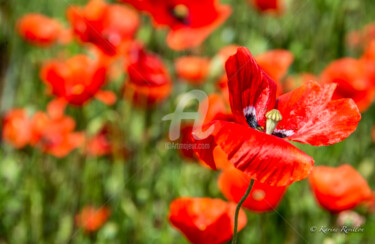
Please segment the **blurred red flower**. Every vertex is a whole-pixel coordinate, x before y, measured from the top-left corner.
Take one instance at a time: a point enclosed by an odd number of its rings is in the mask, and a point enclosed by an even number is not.
[[[213,169],[217,169],[212,154],[214,148],[219,145],[233,165],[256,180],[274,186],[284,186],[307,177],[311,170],[314,162],[312,158],[283,139],[319,146],[334,144],[348,137],[356,128],[361,117],[357,107],[351,99],[332,100],[332,95],[336,87],[335,83],[322,86],[315,82],[311,82],[289,93],[280,96],[276,104],[276,84],[258,65],[247,48],[239,48],[236,54],[227,60],[226,67],[229,83],[230,103],[235,123],[217,120],[203,126],[203,132],[210,127],[214,129],[206,139],[197,131],[193,132],[197,138],[203,138],[197,143],[208,143],[211,147],[202,149],[196,148],[195,151],[200,158]]]
[[[276,209],[284,194],[286,190],[286,187],[275,187],[255,181],[251,191],[249,195],[241,207],[254,211],[259,212],[271,211]],[[244,195],[250,183],[251,178],[239,170],[233,167],[229,167],[223,171],[220,175],[218,179],[218,185],[220,190],[225,197],[229,200],[238,203]]]
[[[22,18],[18,20],[17,26],[18,32],[22,38],[31,43],[35,45],[44,46],[48,46],[54,44],[62,38],[65,31],[61,23],[54,19],[48,17],[41,14],[35,13],[30,13],[23,16]]]
[[[107,128],[104,127],[95,135],[87,140],[86,145],[86,151],[88,155],[93,156],[101,156],[109,154],[112,150],[112,146],[110,141],[108,137],[108,133]]]
[[[31,135],[30,128],[31,130],[30,120],[25,109],[14,109],[7,112],[4,117],[2,132],[2,139],[16,148],[21,148],[25,146],[30,142]]]
[[[329,64],[321,74],[321,81],[324,83],[337,83],[337,88],[333,96],[334,99],[345,98],[349,98],[353,99],[356,103],[361,112],[363,112],[371,105],[373,98],[374,91],[369,78],[369,74],[366,69],[367,67],[365,63],[361,60],[350,58],[341,58],[343,59],[336,60]]]
[[[148,13],[152,16],[155,26],[159,27],[166,26],[171,27],[167,37],[167,43],[169,47],[175,50],[181,50],[198,46],[217,28],[228,18],[231,13],[231,8],[226,5],[220,5],[218,0],[147,0],[143,1],[137,0],[120,0],[124,2],[131,4],[136,8],[140,10]]]
[[[310,73],[300,73],[300,74],[288,76],[285,79],[282,83],[282,89],[283,93],[289,92],[311,81],[319,81],[319,79],[314,75]]]
[[[52,94],[60,98],[63,98],[71,104],[79,106],[83,105],[86,102],[98,93],[101,88],[105,83],[106,77],[107,64],[99,57],[93,59],[85,55],[77,55],[65,61],[54,60],[46,62],[43,66],[40,73],[41,79],[49,88]]]
[[[347,164],[345,164],[336,168],[325,166],[319,166],[314,168],[309,178],[310,185],[319,204],[324,208],[331,212],[338,212],[351,209],[358,205],[358,204],[370,199],[372,193],[366,181],[354,168]]]
[[[288,70],[294,59],[294,57],[292,53],[286,50],[278,49],[274,49],[276,50],[271,50],[256,56],[255,59],[260,67],[262,68],[264,72],[270,76],[277,84],[277,95],[281,94],[283,90],[281,80],[286,74]]]
[[[228,203],[220,199],[200,198],[191,198],[185,197],[174,200],[170,205],[169,220],[171,224],[182,232],[191,243],[199,244],[200,243],[208,243],[213,244],[226,242],[230,240],[233,234],[234,216],[236,205],[233,203]],[[247,220],[245,213],[241,210],[239,213],[238,224],[238,231],[245,227]]]
[[[92,232],[96,231],[104,225],[104,224],[107,220],[110,214],[110,210],[106,207],[96,208],[92,206],[85,206],[81,211],[80,213],[76,215],[75,219],[76,221],[76,225],[80,227],[85,231],[88,232]]]
[[[125,96],[133,102],[136,106],[145,107],[155,105],[163,101],[170,95],[172,88],[172,83],[168,71],[161,58],[154,54],[145,51],[144,48],[139,45],[135,45],[130,51],[126,67],[128,75],[128,79],[125,84],[124,91]]]
[[[93,43],[101,49],[105,53],[112,56],[121,53],[123,46],[128,44],[128,42],[132,40],[138,28],[140,22],[138,14],[136,11],[128,7],[118,4],[109,4],[102,0],[92,0],[88,2],[86,6],[82,8],[74,5],[69,7],[67,11],[67,15],[76,36],[83,42]]]
[[[175,65],[176,72],[178,77],[184,79],[190,83],[195,85],[202,84],[205,80],[206,79],[209,72],[210,64],[210,60],[209,58],[190,56],[184,56],[177,59],[176,58]]]
[[[284,9],[283,0],[247,0],[250,2],[255,5],[255,6],[259,11],[264,12],[273,12],[278,14],[282,13]]]
[[[70,117],[64,115],[56,117],[52,117],[49,113],[38,112],[31,118],[31,129],[32,133],[31,144],[36,146],[44,152],[52,155],[56,157],[64,157],[69,154],[73,150],[82,146],[84,141],[84,137],[83,133],[79,132],[74,132],[75,125],[75,121]]]

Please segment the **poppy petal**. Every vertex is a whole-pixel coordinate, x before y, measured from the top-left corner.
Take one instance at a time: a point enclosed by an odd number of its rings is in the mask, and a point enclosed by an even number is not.
[[[229,161],[238,169],[242,171],[254,179],[272,186],[284,186],[303,179],[308,176],[314,163],[312,158],[291,144],[278,137],[260,132],[247,126],[224,121],[214,121],[203,126],[202,131],[206,132],[212,126],[213,130],[208,137],[204,138],[204,134],[196,130],[192,133],[198,145],[194,148],[196,155],[213,169],[217,168],[213,156],[213,151],[216,146],[220,146],[227,156]]]
[[[230,98],[230,101],[232,112],[239,123],[248,124],[253,128],[257,128],[259,125],[264,126],[265,120],[264,114],[268,109],[272,109],[274,106],[276,98],[276,83],[261,69],[248,49],[243,47],[237,49],[237,53],[229,58],[226,63],[226,70],[228,78],[228,82]]]
[[[310,81],[301,87],[279,97],[277,107],[284,119],[279,123],[276,133],[284,133],[288,140],[315,145],[315,146],[330,145],[341,141],[350,135],[356,128],[361,116],[357,107],[353,100],[347,99],[331,100],[333,92],[335,91],[336,85],[332,84],[319,85],[318,83]]]

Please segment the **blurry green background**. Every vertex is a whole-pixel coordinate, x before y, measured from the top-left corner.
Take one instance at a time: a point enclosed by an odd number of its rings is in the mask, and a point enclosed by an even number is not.
[[[174,110],[177,96],[192,87],[175,82],[173,95],[161,108],[151,111],[135,110],[128,102],[121,99],[112,107],[108,107],[95,100],[82,108],[69,107],[67,113],[76,118],[79,130],[95,131],[106,120],[119,128],[118,141],[126,143],[131,156],[126,159],[122,157],[86,158],[78,150],[61,160],[29,148],[18,151],[2,142],[0,152],[0,244],[5,243],[186,243],[185,238],[167,223],[168,204],[174,199],[181,196],[208,197],[222,197],[216,184],[217,172],[203,168],[197,163],[184,161],[175,150],[166,150],[165,145],[169,122],[160,121],[162,117]],[[289,1],[289,7],[286,13],[279,17],[260,15],[244,0],[222,1],[233,6],[233,15],[208,38],[202,47],[194,51],[172,52],[165,44],[165,31],[154,31],[147,16],[142,16],[143,23],[137,36],[146,43],[148,48],[162,56],[172,71],[174,57],[191,54],[213,57],[222,46],[234,43],[247,47],[255,54],[276,48],[283,48],[291,51],[296,58],[288,74],[311,72],[317,74],[332,60],[345,56],[359,57],[361,50],[351,50],[346,46],[345,37],[350,30],[361,29],[365,24],[375,21],[375,2],[371,0],[311,0]],[[14,107],[25,107],[30,110],[44,110],[50,98],[45,95],[45,87],[39,79],[39,69],[42,62],[63,52],[69,56],[84,50],[78,44],[71,44],[67,47],[56,46],[48,49],[40,49],[27,44],[19,38],[15,30],[16,20],[26,13],[37,12],[56,18],[66,23],[65,10],[71,4],[83,5],[88,1],[66,0],[32,0],[28,1],[0,0],[0,97],[0,109],[2,113]],[[248,212],[248,224],[240,234],[240,243],[375,243],[375,216],[365,216],[364,233],[338,234],[309,233],[310,226],[332,226],[333,217],[317,205],[310,191],[307,179],[291,185],[276,213],[257,214]],[[375,109],[373,105],[364,115],[356,132],[345,141],[330,147],[298,146],[315,159],[317,165],[329,165],[336,166],[343,163],[350,163],[368,180],[371,187],[375,190],[375,152],[370,133],[375,120]],[[74,215],[86,204],[98,206],[107,205],[111,210],[111,216],[106,224],[96,233],[87,235],[74,225]],[[108,86],[120,96],[120,89],[125,76]],[[207,84],[206,92],[212,91],[212,84]]]

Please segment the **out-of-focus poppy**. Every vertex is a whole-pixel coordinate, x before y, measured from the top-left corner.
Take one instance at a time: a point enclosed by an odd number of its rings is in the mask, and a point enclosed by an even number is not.
[[[139,45],[135,45],[130,52],[128,62],[126,65],[128,75],[128,79],[125,84],[124,91],[125,96],[135,104],[141,107],[145,107],[155,105],[163,101],[170,95],[172,88],[172,83],[166,67],[160,57],[152,53],[147,52]]]
[[[169,47],[175,50],[181,50],[198,46],[217,28],[228,18],[231,13],[231,8],[226,5],[221,5],[218,0],[147,0],[143,1],[135,0],[120,0],[123,2],[129,3],[139,10],[149,13],[152,17],[155,26],[160,27],[166,26],[171,27],[167,37],[167,43]]]
[[[31,134],[30,130],[31,126],[30,124],[30,120],[25,109],[14,109],[7,112],[4,117],[2,133],[3,140],[10,144],[16,148],[21,148],[25,146],[30,142]]]
[[[324,83],[337,83],[337,88],[333,96],[334,99],[345,98],[350,98],[354,100],[361,112],[365,111],[369,107],[372,102],[373,98],[373,90],[371,86],[371,81],[369,80],[368,73],[366,69],[366,65],[360,60],[355,59],[351,58],[341,58],[343,59],[336,60],[329,64],[321,74],[321,81]]]
[[[68,8],[67,12],[68,18],[73,28],[75,34],[79,39],[80,41],[92,43],[99,47],[105,54],[113,56],[121,52],[121,48],[131,40],[132,40],[138,28],[140,20],[137,12],[131,8],[118,4],[109,4],[102,0],[92,0],[84,7],[72,6]]]
[[[279,14],[283,12],[284,9],[283,0],[247,0],[251,3],[260,11],[263,12],[271,12]]]
[[[239,47],[237,54],[229,58],[226,64],[231,108],[236,123],[217,120],[203,126],[203,132],[211,127],[212,131],[208,137],[204,138],[199,131],[194,131],[195,138],[201,138],[198,143],[210,143],[210,149],[194,149],[198,156],[213,169],[217,169],[211,151],[218,145],[227,155],[229,160],[234,166],[247,174],[254,179],[273,186],[284,186],[307,177],[311,170],[314,162],[312,158],[288,142],[284,139],[318,146],[334,144],[348,137],[356,128],[361,117],[357,107],[351,99],[332,100],[332,95],[336,87],[335,84],[320,85],[315,82],[311,82],[289,93],[280,96],[276,104],[276,84],[258,65],[248,49]]]
[[[80,132],[74,132],[75,122],[72,118],[67,116],[53,117],[52,118],[50,114],[41,112],[36,112],[31,120],[31,131],[32,133],[31,144],[36,146],[44,152],[52,155],[56,157],[63,157],[69,154],[73,150],[79,147],[81,147],[84,141],[84,135]]]
[[[112,146],[109,140],[108,135],[106,128],[103,128],[101,131],[92,137],[87,140],[86,145],[86,151],[88,155],[93,156],[101,156],[109,154],[112,150]]]
[[[286,187],[275,187],[255,181],[253,185],[252,189],[249,195],[241,207],[254,211],[259,212],[271,211],[276,209],[284,194],[286,190]],[[223,171],[220,175],[218,179],[218,185],[220,190],[225,197],[229,200],[238,203],[244,195],[250,183],[251,178],[239,170],[233,167],[229,167]]]
[[[371,198],[371,190],[366,181],[354,168],[347,164],[345,164],[336,168],[325,166],[319,166],[314,168],[309,178],[310,185],[319,204],[324,208],[332,212],[338,212],[351,209],[358,205],[360,203]]]
[[[234,216],[236,205],[233,203],[228,203],[220,199],[200,198],[190,198],[186,197],[174,200],[170,205],[169,218],[170,223],[184,234],[189,241],[196,244],[203,243],[217,244],[226,242],[230,240],[233,234]],[[239,213],[238,222],[238,231],[245,227],[247,220],[245,213],[241,210]]]
[[[276,82],[277,86],[277,95],[281,94],[282,90],[282,85],[281,80],[286,74],[288,70],[294,59],[294,57],[292,53],[286,50],[278,49],[274,49],[276,50],[271,50],[256,56],[255,58],[259,66]]]
[[[311,81],[316,81],[320,80],[314,75],[310,73],[302,73],[300,74],[291,76],[287,76],[283,82],[282,83],[282,89],[283,93],[289,92]]]
[[[63,98],[71,104],[80,106],[96,95],[101,88],[105,84],[107,65],[100,57],[93,59],[85,55],[77,55],[65,61],[53,60],[45,63],[42,68],[40,75],[42,80],[49,88],[52,94],[60,98]]]
[[[200,84],[206,80],[209,71],[210,65],[210,60],[209,58],[190,56],[184,56],[186,57],[181,57],[176,60],[175,63],[176,75],[192,84]]]
[[[18,22],[17,29],[22,38],[31,43],[35,45],[42,46],[49,46],[57,42],[63,36],[60,36],[64,33],[64,29],[60,23],[56,20],[48,17],[41,14],[35,13],[29,13],[21,18]]]
[[[81,211],[80,213],[76,215],[75,219],[76,223],[76,225],[80,227],[86,232],[92,232],[96,231],[104,225],[104,224],[107,220],[110,214],[110,210],[106,207],[96,208],[92,206],[85,206]]]

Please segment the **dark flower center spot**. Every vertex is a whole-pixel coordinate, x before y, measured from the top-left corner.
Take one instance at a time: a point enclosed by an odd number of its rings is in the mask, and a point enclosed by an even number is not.
[[[183,24],[188,25],[189,23],[189,10],[187,6],[183,4],[179,4],[172,7],[172,8],[171,12],[174,18],[176,19]]]

